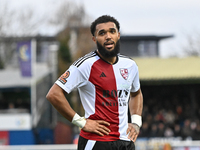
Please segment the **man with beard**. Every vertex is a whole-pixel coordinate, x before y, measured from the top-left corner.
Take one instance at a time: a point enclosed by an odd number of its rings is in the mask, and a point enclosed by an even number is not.
[[[90,29],[93,36],[92,38],[98,49],[80,58],[72,64],[68,70],[58,79],[49,91],[47,95],[47,98],[51,103],[63,116],[74,124],[81,128],[78,144],[78,150],[131,150],[135,149],[134,143],[139,133],[139,130],[142,124],[143,96],[140,87],[138,68],[135,62],[131,59],[125,56],[119,54],[120,46],[119,42],[120,36],[119,28],[120,28],[119,22],[114,18],[107,15],[103,15],[95,20],[91,25]],[[84,117],[80,117],[70,106],[64,95],[65,93],[69,93],[76,88],[78,89],[83,107],[85,111]],[[131,123],[128,123],[128,106],[130,110]]]

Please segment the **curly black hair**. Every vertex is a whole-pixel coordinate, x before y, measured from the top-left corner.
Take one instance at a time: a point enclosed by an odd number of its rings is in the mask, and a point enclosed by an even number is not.
[[[93,36],[94,36],[96,28],[97,25],[101,23],[105,23],[110,22],[116,23],[115,24],[119,32],[120,26],[120,25],[118,21],[113,17],[108,15],[104,15],[99,17],[93,22],[92,23],[90,27],[90,30]]]

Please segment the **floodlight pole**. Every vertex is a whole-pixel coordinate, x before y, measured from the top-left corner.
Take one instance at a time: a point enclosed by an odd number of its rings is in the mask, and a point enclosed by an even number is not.
[[[31,61],[32,69],[31,84],[31,110],[32,126],[33,128],[36,127],[38,121],[37,116],[38,116],[37,114],[37,110],[36,95],[36,73],[35,71],[36,67],[35,69],[36,65],[36,47],[37,43],[36,39],[33,38],[31,41],[31,57],[32,57]]]

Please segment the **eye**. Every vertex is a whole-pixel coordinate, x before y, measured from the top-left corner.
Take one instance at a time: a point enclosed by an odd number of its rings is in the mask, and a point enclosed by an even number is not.
[[[105,33],[106,32],[103,32],[99,33],[99,35],[104,35]]]
[[[100,31],[99,34],[101,36],[105,35],[105,31]]]
[[[110,33],[114,34],[115,32],[116,34],[116,30],[115,29],[111,29]]]

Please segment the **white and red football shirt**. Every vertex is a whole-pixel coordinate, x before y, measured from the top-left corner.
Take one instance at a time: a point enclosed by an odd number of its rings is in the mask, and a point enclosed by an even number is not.
[[[57,86],[58,85],[68,93],[70,93],[73,89],[78,88],[79,93],[81,101],[85,111],[85,118],[88,118],[96,120],[104,120],[110,123],[109,129],[112,131],[108,135],[100,136],[94,133],[84,132],[86,131],[81,130],[80,135],[87,139],[99,141],[114,141],[120,139],[129,141],[126,131],[128,127],[128,104],[130,92],[135,92],[139,90],[140,86],[138,68],[135,62],[131,59],[122,55],[118,55],[116,63],[112,65],[105,61],[95,52],[92,52],[80,58],[70,66],[70,67],[56,82]]]

